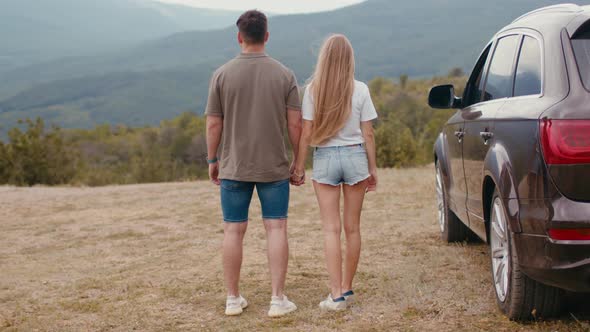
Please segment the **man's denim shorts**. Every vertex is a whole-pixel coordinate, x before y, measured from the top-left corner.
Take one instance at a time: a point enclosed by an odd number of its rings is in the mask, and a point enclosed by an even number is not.
[[[312,179],[318,183],[337,186],[343,183],[347,185],[355,185],[369,178],[368,161],[366,150],[362,144],[357,145],[333,147],[321,147],[315,148],[313,159],[313,175]]]
[[[289,178],[281,181],[266,183],[247,182],[228,180],[221,180],[221,202],[224,220],[226,222],[236,223],[248,221],[249,209],[255,186],[261,203],[263,219],[287,219],[289,202],[290,188]]]

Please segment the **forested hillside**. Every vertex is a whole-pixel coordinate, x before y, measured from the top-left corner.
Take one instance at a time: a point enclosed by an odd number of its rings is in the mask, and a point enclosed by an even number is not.
[[[1,0],[0,5],[0,73],[16,67],[69,56],[87,56],[108,53],[122,48],[135,47],[138,43],[183,31],[223,28],[233,24],[237,12],[213,10],[166,4],[150,0]]]
[[[179,33],[110,55],[71,58],[32,66],[2,74],[0,82],[0,125],[0,137],[21,118],[40,116],[49,123],[56,123],[64,127],[89,128],[101,123],[122,124],[134,126],[157,125],[160,120],[173,117],[187,111],[199,114],[203,111],[209,77],[215,68],[238,53],[235,26],[223,30]],[[357,77],[366,82],[377,76],[395,78],[403,74],[413,77],[427,77],[444,74],[454,67],[459,67],[468,72],[480,51],[497,30],[525,12],[538,7],[559,2],[554,0],[501,0],[490,2],[466,0],[443,1],[439,0],[415,0],[411,1],[369,0],[361,4],[329,12],[301,15],[276,16],[270,19],[269,53],[295,71],[300,81],[304,82],[311,73],[320,44],[328,34],[338,32],[349,36],[355,48],[357,61]]]

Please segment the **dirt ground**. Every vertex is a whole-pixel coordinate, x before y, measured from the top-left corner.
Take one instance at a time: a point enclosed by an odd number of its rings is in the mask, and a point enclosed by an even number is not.
[[[265,250],[265,237],[257,198],[251,209],[251,220],[246,238],[241,288],[250,305],[240,317],[227,318],[223,316],[225,296],[222,276],[220,247],[222,236],[221,215],[217,188],[207,182],[178,183],[87,188],[26,188],[0,187],[0,330],[81,331],[154,331],[275,330],[279,328],[296,331],[352,330],[359,331],[589,331],[590,305],[587,296],[574,296],[561,319],[520,324],[508,321],[497,309],[492,289],[487,246],[480,244],[444,244],[439,239],[435,208],[433,170],[431,166],[417,169],[381,171],[379,193],[368,195],[362,219],[363,250],[355,287],[358,303],[347,312],[330,314],[320,312],[316,305],[329,293],[322,249],[322,236],[317,207],[311,184],[293,189],[289,225],[291,255],[286,294],[300,307],[296,313],[281,319],[267,318],[270,289]]]

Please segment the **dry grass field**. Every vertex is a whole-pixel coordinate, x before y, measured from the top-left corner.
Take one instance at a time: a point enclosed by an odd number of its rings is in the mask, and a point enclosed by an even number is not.
[[[242,276],[242,292],[251,304],[241,317],[227,318],[223,316],[225,295],[222,277],[220,247],[222,236],[221,215],[217,188],[207,182],[120,186],[97,188],[26,188],[0,187],[0,330],[38,331],[192,331],[239,330],[250,331],[283,329],[297,331],[355,330],[360,331],[588,331],[590,307],[583,297],[575,297],[561,319],[520,324],[509,321],[497,311],[491,284],[487,247],[482,244],[444,244],[439,240],[434,199],[433,170],[432,166],[417,169],[381,171],[379,193],[368,195],[362,220],[363,250],[355,287],[359,297],[357,304],[346,312],[334,314],[321,313],[316,306],[328,293],[326,272],[323,264],[322,237],[317,208],[311,185],[293,189],[289,225],[291,255],[286,294],[301,308],[291,316],[274,320],[266,317],[270,295],[269,277],[266,263],[264,231],[257,198],[252,206]]]

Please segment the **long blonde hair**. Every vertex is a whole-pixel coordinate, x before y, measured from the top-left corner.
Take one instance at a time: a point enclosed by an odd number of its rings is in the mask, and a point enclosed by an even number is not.
[[[345,125],[351,114],[354,85],[355,64],[354,53],[351,43],[344,35],[337,34],[329,37],[324,43],[320,51],[316,68],[309,85],[309,90],[313,94],[314,116],[311,143],[315,145],[321,145],[338,133]]]

